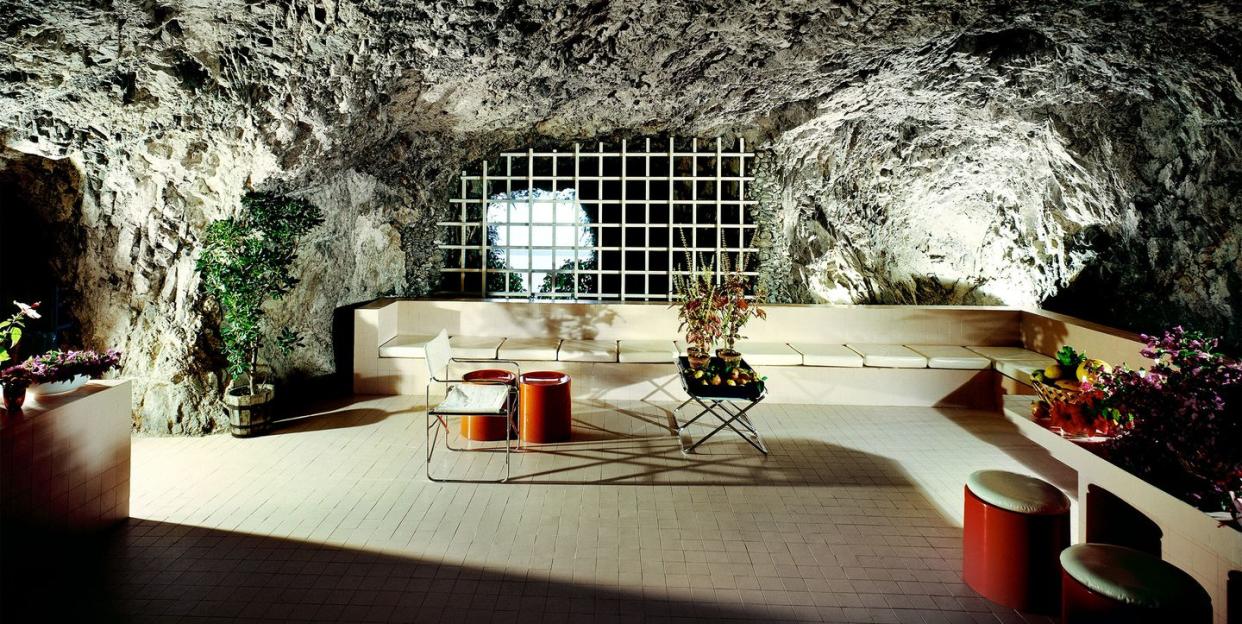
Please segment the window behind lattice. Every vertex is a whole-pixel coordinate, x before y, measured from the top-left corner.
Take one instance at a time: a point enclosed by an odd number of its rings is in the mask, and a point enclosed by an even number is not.
[[[442,294],[504,298],[530,297],[593,300],[669,300],[674,276],[697,270],[700,261],[720,271],[722,261],[733,267],[742,266],[753,279],[758,261],[753,241],[755,228],[749,209],[755,202],[746,198],[754,154],[746,151],[744,141],[649,138],[612,144],[599,143],[589,150],[576,143],[570,151],[506,152],[461,174],[459,195],[451,201],[448,218],[438,223],[438,242],[444,256],[440,287]]]

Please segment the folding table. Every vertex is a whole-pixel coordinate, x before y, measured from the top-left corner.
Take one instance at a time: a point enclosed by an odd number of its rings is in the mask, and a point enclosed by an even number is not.
[[[759,379],[744,386],[708,385],[697,383],[693,376],[694,370],[690,367],[687,357],[681,356],[677,360],[678,377],[689,398],[674,410],[674,418],[678,425],[678,433],[683,453],[691,453],[701,444],[726,428],[730,429],[762,453],[768,454],[768,449],[746,413],[766,397],[766,384]],[[709,413],[722,423],[697,441],[691,443],[687,428]],[[685,406],[693,402],[701,407],[700,412],[683,424],[677,416]],[[750,368],[743,360],[738,366],[744,368]],[[719,361],[713,358],[712,365],[718,365]]]

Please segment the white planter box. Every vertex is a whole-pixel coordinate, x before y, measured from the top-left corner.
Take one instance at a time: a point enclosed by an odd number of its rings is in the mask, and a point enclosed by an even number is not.
[[[1029,414],[1032,397],[1010,397],[1005,399],[1004,414],[1024,436],[1047,449],[1053,457],[1078,472],[1078,515],[1076,544],[1085,540],[1088,488],[1093,485],[1104,489],[1129,504],[1157,525],[1163,533],[1162,558],[1190,574],[1203,585],[1212,598],[1215,623],[1226,624],[1227,592],[1228,573],[1232,570],[1242,570],[1242,532],[1221,523],[1205,513],[1146,482],[1104,459],[1034,422]]]
[[[0,424],[0,514],[5,520],[29,523],[42,529],[77,532],[98,530],[127,519],[129,512],[130,473],[131,383],[123,380],[91,381],[73,392],[52,396],[27,396],[24,408],[18,415],[4,412]]]

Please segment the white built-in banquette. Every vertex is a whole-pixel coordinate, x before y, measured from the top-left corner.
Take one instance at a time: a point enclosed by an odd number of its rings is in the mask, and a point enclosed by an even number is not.
[[[1115,364],[1144,365],[1137,336],[1046,311],[997,307],[911,306],[768,305],[768,320],[752,320],[738,346],[748,363],[768,378],[769,401],[785,403],[993,407],[1002,394],[1028,394],[1029,371],[1047,366],[1058,348],[1066,344]],[[522,370],[560,370],[572,375],[575,399],[646,400],[680,400],[684,398],[672,361],[685,347],[679,338],[676,310],[660,303],[582,303],[404,299],[381,299],[362,305],[354,311],[353,388],[359,394],[422,394],[427,380],[422,346],[442,329],[448,330],[455,357],[519,361]]]

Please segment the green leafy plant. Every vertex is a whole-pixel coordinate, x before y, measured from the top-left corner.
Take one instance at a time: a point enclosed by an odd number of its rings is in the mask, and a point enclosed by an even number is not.
[[[1055,358],[1060,366],[1065,367],[1071,370],[1076,369],[1086,356],[1079,353],[1070,346],[1064,346],[1056,353]]]
[[[269,193],[250,192],[242,198],[243,212],[237,217],[213,221],[206,229],[202,251],[196,262],[196,269],[202,274],[206,291],[216,299],[222,310],[221,336],[223,340],[230,376],[236,381],[246,377],[250,393],[254,394],[260,353],[266,345],[265,336],[269,330],[263,308],[265,301],[282,299],[298,282],[289,270],[297,255],[297,240],[323,222],[321,211],[306,201]],[[286,354],[299,344],[300,338],[295,331],[286,327],[277,331],[273,341],[276,351]]]
[[[596,261],[592,258],[588,260],[578,260],[576,270],[574,260],[567,260],[556,270],[545,275],[538,289],[538,293],[574,293],[574,283],[575,271],[581,271],[577,274],[579,292],[589,293],[594,291],[595,275],[587,272],[598,268]]]
[[[29,305],[14,301],[14,305],[18,307],[18,312],[4,321],[0,321],[0,364],[13,359],[13,352],[23,336],[24,322],[26,318],[38,319],[42,316],[36,311],[40,304],[39,302]]]

